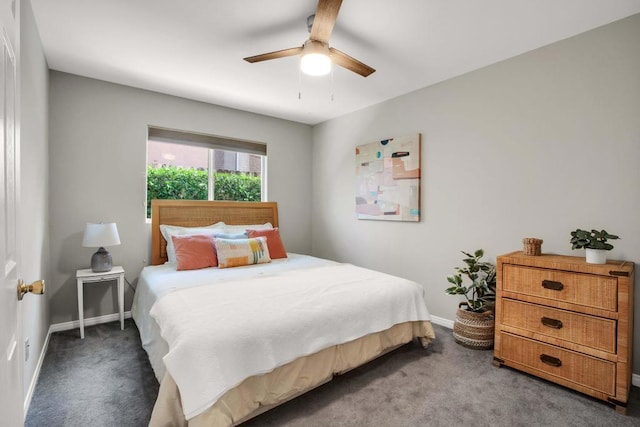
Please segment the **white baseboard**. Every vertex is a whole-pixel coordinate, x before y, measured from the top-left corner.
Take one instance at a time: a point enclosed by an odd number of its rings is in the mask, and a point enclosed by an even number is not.
[[[438,325],[451,329],[453,329],[454,323],[454,321],[447,319],[431,315],[431,322]]]
[[[120,320],[119,313],[115,313],[106,315],[84,319],[84,327]],[[56,332],[74,329],[79,328],[80,324],[79,320],[76,320],[68,322],[53,324],[50,327],[49,332]],[[124,313],[124,318],[131,318],[131,313],[132,312],[128,311]]]
[[[80,324],[79,320],[78,320],[50,325],[40,354],[36,368],[25,397],[24,404],[24,415],[26,416],[31,402],[44,360],[48,347],[51,335],[54,332],[69,330],[79,328]],[[84,327],[120,320],[119,313],[111,314],[84,319]],[[129,311],[124,313],[124,318],[131,318],[131,312]]]
[[[438,325],[449,328],[449,329],[453,329],[454,321],[447,319],[435,316],[431,316],[431,322]],[[636,387],[640,387],[640,374],[633,373],[632,376],[632,385]]]
[[[24,402],[24,416],[26,417],[27,412],[31,402],[39,376],[41,369],[48,347],[51,334],[51,328],[49,328],[42,347],[35,370],[27,391]]]

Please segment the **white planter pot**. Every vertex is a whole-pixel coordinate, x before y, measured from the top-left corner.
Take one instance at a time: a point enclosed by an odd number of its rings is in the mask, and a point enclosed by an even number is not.
[[[599,249],[592,249],[586,248],[586,262],[593,264],[606,264],[607,258],[607,251]]]

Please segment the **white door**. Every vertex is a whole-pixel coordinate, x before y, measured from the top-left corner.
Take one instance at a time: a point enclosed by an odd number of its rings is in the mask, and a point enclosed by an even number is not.
[[[23,425],[23,400],[21,328],[17,295],[17,286],[19,275],[17,214],[19,197],[18,172],[19,163],[16,112],[16,89],[17,63],[13,48],[17,34],[17,27],[14,8],[18,7],[15,3],[8,0],[0,0],[1,37],[0,70],[0,137],[2,141],[0,153],[0,180],[2,184],[0,190],[0,350],[0,424],[11,427]]]

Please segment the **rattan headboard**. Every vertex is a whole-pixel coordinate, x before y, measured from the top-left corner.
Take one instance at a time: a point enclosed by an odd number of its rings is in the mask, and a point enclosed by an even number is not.
[[[166,242],[160,231],[160,225],[163,224],[192,227],[209,225],[222,221],[229,225],[260,224],[268,222],[272,223],[274,227],[278,226],[277,202],[251,202],[217,201],[171,200],[151,200],[152,212],[152,242],[151,261],[153,266],[167,262]]]

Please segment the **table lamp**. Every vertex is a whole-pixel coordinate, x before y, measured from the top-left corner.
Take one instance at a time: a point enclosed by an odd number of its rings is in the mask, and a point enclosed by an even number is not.
[[[120,245],[120,241],[117,229],[116,223],[87,223],[86,226],[82,243],[82,247],[99,247],[98,251],[93,254],[91,260],[91,268],[93,272],[109,272],[112,268],[112,258],[110,253],[103,248],[106,246]]]

